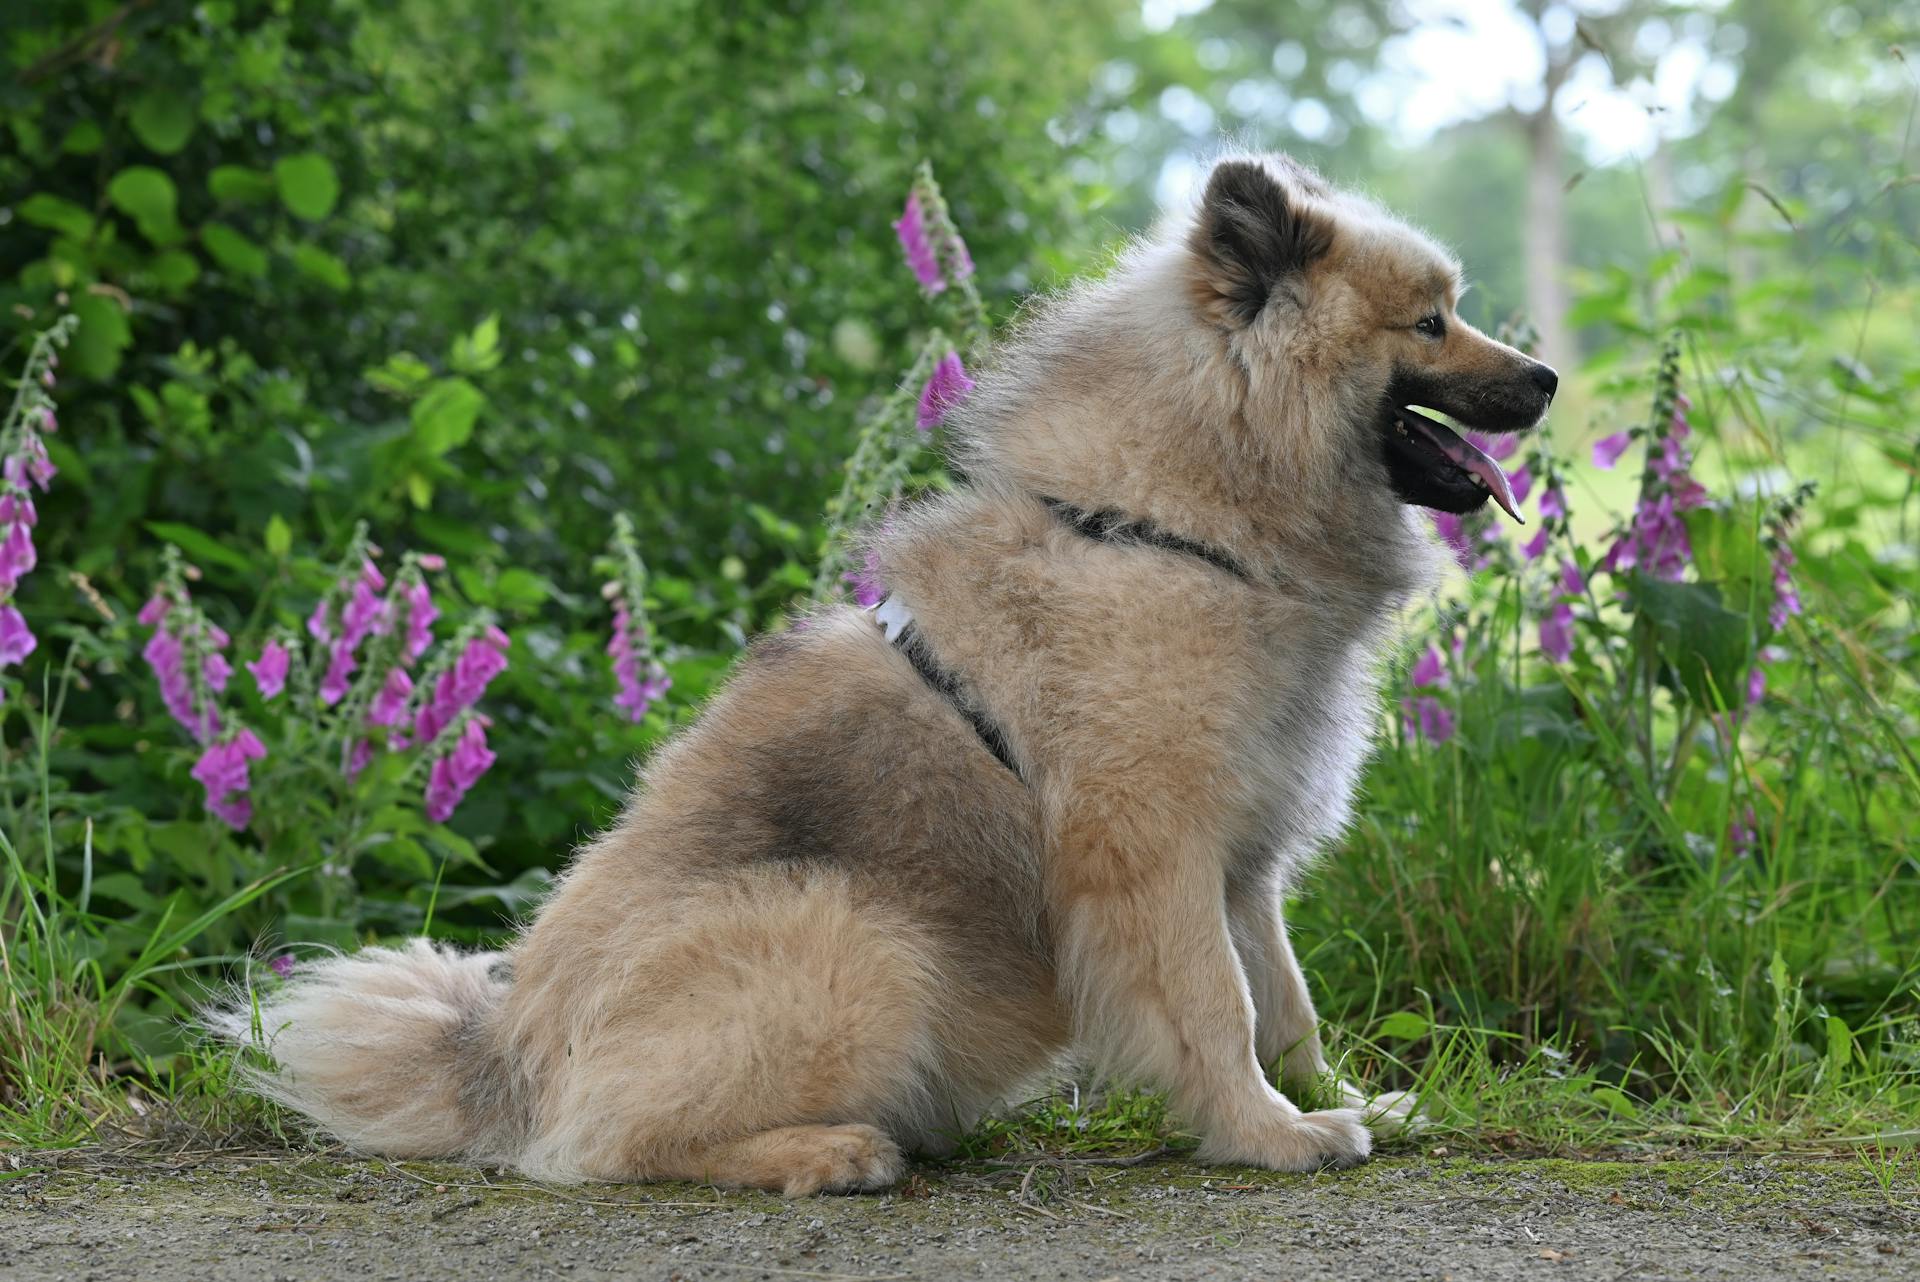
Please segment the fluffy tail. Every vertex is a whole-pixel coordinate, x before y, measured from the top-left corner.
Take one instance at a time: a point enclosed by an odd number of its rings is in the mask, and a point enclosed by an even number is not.
[[[287,983],[253,1001],[231,1003],[203,1013],[205,1025],[223,1039],[266,1052],[276,1067],[246,1070],[253,1090],[305,1115],[358,1151],[398,1157],[464,1156],[480,1162],[512,1162],[525,1129],[510,1066],[490,1035],[490,1017],[509,989],[508,982],[493,975],[501,953],[462,953],[418,939],[401,948],[370,948],[351,955],[302,962]]]

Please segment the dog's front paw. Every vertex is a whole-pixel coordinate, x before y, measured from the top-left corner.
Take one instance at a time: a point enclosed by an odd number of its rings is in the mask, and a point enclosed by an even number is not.
[[[1235,1136],[1209,1136],[1197,1154],[1202,1161],[1256,1166],[1279,1171],[1306,1172],[1351,1166],[1365,1160],[1371,1151],[1372,1135],[1359,1109],[1343,1108],[1304,1113],[1289,1109],[1285,1111],[1276,1110],[1251,1134]]]

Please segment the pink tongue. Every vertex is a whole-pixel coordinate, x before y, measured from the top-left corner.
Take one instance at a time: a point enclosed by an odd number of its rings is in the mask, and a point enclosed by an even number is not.
[[[1524,519],[1519,513],[1507,476],[1495,460],[1443,425],[1414,413],[1405,415],[1420,432],[1454,464],[1482,481],[1497,503],[1517,522],[1524,525]]]

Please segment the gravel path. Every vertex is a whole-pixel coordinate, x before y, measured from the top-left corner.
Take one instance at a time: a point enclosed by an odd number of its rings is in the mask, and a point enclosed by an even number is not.
[[[1645,1163],[1387,1157],[1352,1171],[1307,1177],[1203,1169],[1171,1157],[1128,1167],[1061,1162],[925,1168],[893,1194],[795,1201],[688,1186],[537,1188],[512,1178],[433,1164],[392,1164],[283,1153],[139,1157],[87,1152],[0,1157],[0,1278],[245,1282],[353,1279],[794,1279],[1289,1279],[1727,1279],[1920,1277],[1920,1160],[1875,1172],[1863,1162],[1752,1158]]]

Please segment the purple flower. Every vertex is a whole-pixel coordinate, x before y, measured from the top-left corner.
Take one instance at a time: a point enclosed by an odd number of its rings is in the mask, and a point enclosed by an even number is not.
[[[454,748],[432,764],[426,791],[426,811],[430,821],[445,823],[464,796],[497,758],[486,744],[484,717],[475,716],[466,723]]]
[[[1421,739],[1434,744],[1444,743],[1452,737],[1455,729],[1453,713],[1434,696],[1419,696],[1402,701],[1403,727],[1408,737]]]
[[[252,676],[262,700],[271,700],[282,692],[288,675],[290,653],[278,639],[270,639],[264,646],[259,657],[245,665]]]
[[[371,741],[362,738],[353,744],[344,767],[344,774],[348,780],[355,779],[371,762],[374,750]]]
[[[142,625],[151,627],[157,625],[166,615],[170,607],[170,603],[163,593],[155,593],[143,606],[137,616],[137,621]]]
[[[1611,470],[1631,443],[1631,432],[1622,431],[1603,438],[1595,442],[1592,448],[1592,461],[1594,466],[1602,470]]]
[[[416,713],[413,739],[425,748],[467,708],[477,702],[492,679],[507,667],[506,652],[511,645],[508,636],[495,626],[489,626],[483,633],[473,638],[453,664],[436,681],[431,697]]]
[[[852,587],[856,604],[863,609],[877,606],[885,597],[886,591],[880,577],[881,569],[877,551],[869,547],[864,554],[861,567],[843,572],[842,579]]]
[[[1564,518],[1568,512],[1563,491],[1556,485],[1550,485],[1543,493],[1539,511],[1543,518]]]
[[[1455,559],[1462,569],[1471,573],[1476,567],[1476,558],[1462,518],[1454,514],[1442,512],[1432,512],[1432,517],[1437,533],[1452,551]]]
[[[644,625],[637,622],[624,600],[618,600],[614,610],[614,631],[606,650],[611,659],[618,689],[614,702],[616,707],[627,713],[629,720],[636,723],[642,720],[650,704],[665,694],[673,682],[659,663],[648,661],[643,674],[642,658],[646,637]]]
[[[396,666],[390,669],[382,686],[369,705],[365,720],[371,725],[390,728],[401,725],[414,685],[405,669]]]
[[[1587,586],[1585,578],[1575,562],[1565,561],[1562,566],[1561,574],[1557,586],[1560,593],[1568,597],[1579,597],[1585,593]]]
[[[1409,678],[1412,687],[1418,689],[1446,687],[1450,678],[1444,658],[1437,646],[1430,642],[1411,670]]]
[[[31,528],[25,522],[15,521],[7,526],[4,537],[0,539],[0,593],[11,592],[20,578],[31,571],[37,563],[37,555],[31,536]]]
[[[1531,491],[1533,480],[1529,469],[1523,465],[1508,474],[1511,489],[1515,506],[1523,503]]]
[[[892,224],[909,265],[923,289],[930,294],[940,293],[948,284],[942,275],[935,250],[931,242],[918,191],[911,191],[907,198],[902,217]]]
[[[331,640],[331,634],[327,601],[323,598],[316,606],[306,621],[305,628],[316,641],[325,644]]]
[[[270,967],[277,976],[283,980],[289,978],[295,970],[295,959],[289,954],[281,954],[271,960]]]
[[[920,396],[916,420],[919,430],[926,432],[938,425],[952,408],[964,400],[976,384],[968,377],[958,352],[949,350],[937,363]]]
[[[1539,638],[1542,651],[1550,661],[1557,664],[1567,662],[1572,650],[1574,616],[1571,607],[1563,601],[1554,605],[1542,618],[1539,625]]]
[[[38,642],[19,610],[11,603],[0,604],[0,667],[18,664],[34,651]]]
[[[430,590],[424,580],[409,582],[403,591],[407,606],[405,654],[408,661],[417,660],[432,644],[432,625],[441,614],[432,599]]]
[[[242,727],[235,735],[205,748],[192,770],[193,777],[204,786],[209,811],[236,830],[245,828],[251,819],[251,807],[245,796],[250,786],[249,763],[266,757],[265,747],[250,729]]]
[[[1765,696],[1767,681],[1765,668],[1757,662],[1750,667],[1747,684],[1747,704],[1751,706],[1760,703]]]
[[[169,606],[143,650],[143,657],[155,673],[163,700],[171,715],[199,742],[206,743],[218,736],[220,723],[209,692],[223,689],[231,671],[226,660],[217,651],[229,640],[223,631],[208,623],[192,609],[177,612]],[[185,645],[174,626],[184,614],[187,629],[197,629],[203,650],[198,691],[187,671]],[[142,615],[156,612],[151,600]]]
[[[336,704],[345,696],[350,686],[351,678],[359,666],[351,648],[343,639],[332,644],[328,663],[317,691],[322,701],[327,707]]]
[[[1775,547],[1771,564],[1774,599],[1769,611],[1769,623],[1774,632],[1784,630],[1788,619],[1802,613],[1803,607],[1791,574],[1791,568],[1795,563],[1795,555],[1785,543],[1781,542]]]
[[[1550,541],[1551,528],[1543,524],[1532,537],[1522,547],[1522,553],[1525,561],[1529,563],[1535,561],[1545,553]]]

